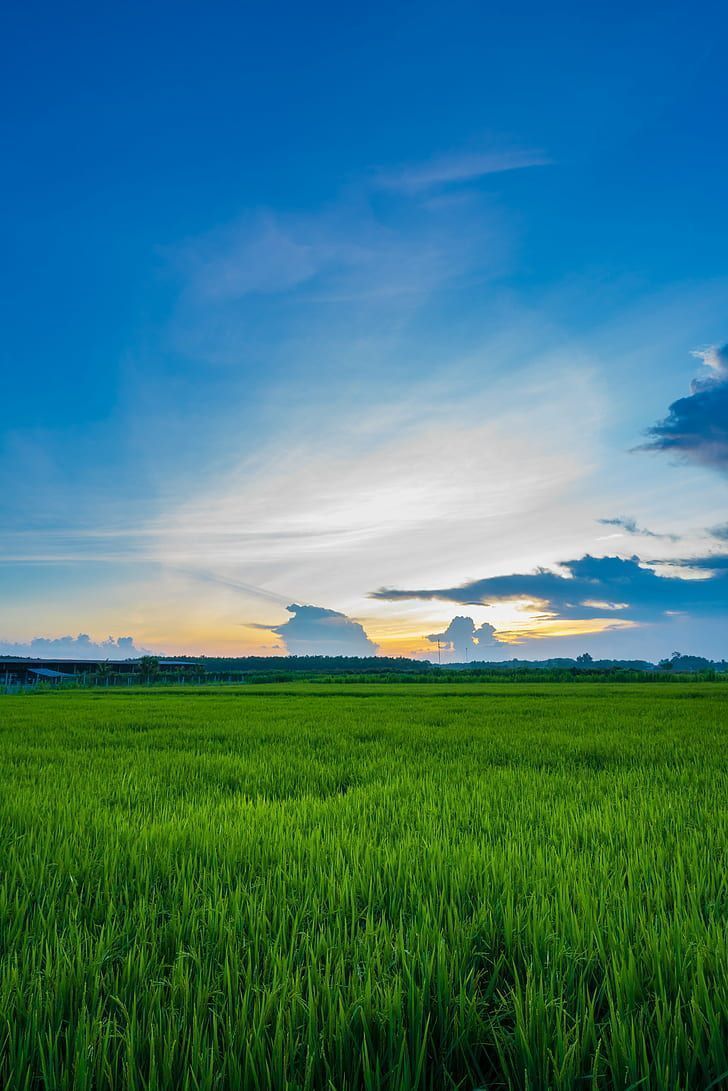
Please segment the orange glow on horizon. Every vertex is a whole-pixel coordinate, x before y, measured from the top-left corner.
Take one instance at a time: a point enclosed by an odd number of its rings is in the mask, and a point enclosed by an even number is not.
[[[244,623],[216,624],[198,619],[172,619],[162,628],[138,632],[137,644],[156,654],[229,657],[262,656],[281,657],[287,654],[277,635]],[[530,612],[521,604],[508,603],[494,608],[460,608],[463,614],[477,614],[476,625],[486,617],[495,628],[495,635],[501,650],[514,649],[523,644],[549,638],[587,636],[611,630],[633,628],[638,623],[610,616],[593,619],[563,619]],[[369,637],[378,647],[380,656],[398,656],[437,659],[437,644],[427,640],[427,634],[443,632],[458,610],[448,609],[445,617],[358,617]],[[498,658],[499,647],[488,643],[482,650],[472,649],[472,656],[487,659]]]
[[[495,637],[503,647],[515,647],[527,641],[537,641],[541,639],[592,635],[611,630],[633,628],[637,623],[631,621],[609,617],[593,619],[562,619],[531,615],[526,617],[521,609],[507,611],[512,615],[502,627],[496,626]],[[367,628],[371,639],[378,643],[381,655],[406,656],[427,654],[429,658],[437,655],[437,645],[426,639],[427,634],[446,628],[441,621],[432,621],[423,633],[422,621],[418,622],[415,630],[412,623],[392,622],[381,628],[373,619]],[[489,659],[497,649],[494,645],[485,645],[482,658]],[[479,654],[477,649],[473,649],[473,656]]]

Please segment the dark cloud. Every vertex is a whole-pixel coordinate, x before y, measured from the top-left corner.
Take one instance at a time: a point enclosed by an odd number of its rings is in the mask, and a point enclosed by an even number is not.
[[[500,576],[472,581],[458,587],[431,589],[382,589],[373,593],[373,597],[386,600],[415,599],[442,600],[471,605],[491,605],[504,602],[526,601],[540,617],[587,620],[607,617],[636,621],[654,621],[675,613],[684,613],[696,616],[720,615],[728,610],[728,554],[714,554],[706,557],[670,562],[672,569],[663,575],[644,565],[636,555],[630,558],[586,556],[560,564],[561,572],[540,568],[533,572]],[[682,567],[703,573],[703,578],[691,578],[673,573]]]
[[[596,521],[601,525],[618,527],[630,534],[639,535],[645,537],[667,539],[673,541],[678,541],[680,536],[673,534],[664,534],[653,531],[643,527],[639,526],[634,518],[623,516],[621,517],[603,518]]]
[[[136,646],[133,637],[127,636],[116,638],[109,636],[105,641],[94,642],[88,634],[79,634],[75,637],[68,635],[55,638],[37,636],[27,643],[0,641],[0,654],[7,655],[43,658],[107,659],[117,661],[149,654],[145,649]]]
[[[457,660],[472,660],[478,652],[489,646],[495,646],[499,644],[492,624],[484,623],[478,628],[471,617],[461,616],[455,616],[443,633],[427,635],[428,642],[440,645],[445,651],[452,652]]]
[[[286,608],[293,616],[283,624],[276,626],[260,626],[278,635],[282,640],[289,655],[370,656],[377,654],[378,648],[368,637],[362,625],[341,613],[316,606],[292,604]]]
[[[652,563],[666,563],[681,568],[691,569],[697,571],[707,572],[711,574],[718,574],[724,571],[728,570],[728,554],[724,553],[712,553],[703,557],[693,558],[686,558],[664,562],[656,561]]]
[[[728,474],[728,345],[721,348],[715,347],[694,354],[711,370],[708,375],[693,381],[690,396],[678,400],[670,406],[667,417],[648,430],[649,441],[638,449],[670,452]]]
[[[602,518],[596,521],[600,524],[608,526],[615,526],[623,529],[630,533],[634,534],[639,533],[639,529],[635,520],[628,517],[615,517],[613,518]]]
[[[728,542],[728,523],[718,525],[708,529],[708,533],[717,540]]]

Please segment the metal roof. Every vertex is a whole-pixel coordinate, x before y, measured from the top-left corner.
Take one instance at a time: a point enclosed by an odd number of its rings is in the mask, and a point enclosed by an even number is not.
[[[27,668],[31,673],[41,677],[54,678],[72,678],[73,676],[66,673],[43,668]]]
[[[0,656],[0,668],[14,668],[27,670],[35,668],[45,669],[46,665],[50,664],[85,670],[89,670],[102,664],[115,668],[133,669],[141,664],[139,659],[126,659],[120,660],[99,658],[91,659],[65,659],[61,657],[56,658],[48,656],[40,658],[30,657]],[[200,666],[200,664],[186,660],[168,660],[160,657],[159,662],[160,668],[175,667]]]

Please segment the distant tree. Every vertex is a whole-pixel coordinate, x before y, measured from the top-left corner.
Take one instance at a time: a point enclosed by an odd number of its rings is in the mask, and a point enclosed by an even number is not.
[[[113,670],[110,663],[107,659],[106,661],[99,663],[96,668],[96,676],[97,682],[103,682],[107,687],[113,674]]]
[[[191,664],[191,665],[185,667],[179,672],[181,677],[184,682],[192,683],[200,680],[204,672],[200,667]]]
[[[677,666],[683,657],[679,651],[673,651],[669,659],[666,658],[659,661],[658,666],[661,670],[673,671]]]
[[[677,657],[673,656],[671,661],[673,670],[681,672],[700,672],[713,670],[715,666],[713,662],[703,657],[683,654]]]
[[[586,652],[576,657],[576,662],[581,665],[588,665],[592,663],[593,659],[591,655],[587,652]]]
[[[143,682],[151,682],[159,673],[160,669],[159,658],[147,655],[140,658],[139,663],[139,672]]]

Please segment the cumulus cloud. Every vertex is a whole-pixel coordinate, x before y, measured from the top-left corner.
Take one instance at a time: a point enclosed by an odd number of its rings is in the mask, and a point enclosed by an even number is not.
[[[279,626],[260,626],[280,636],[288,655],[316,655],[365,657],[376,655],[378,648],[368,637],[362,625],[343,614],[332,610],[310,605],[291,604],[286,608],[293,616]]]
[[[668,415],[647,431],[649,441],[639,449],[671,452],[690,460],[728,474],[728,344],[721,347],[715,346],[693,353],[709,370],[692,382],[690,395],[675,402],[669,408]]]
[[[653,538],[660,538],[672,541],[678,541],[680,536],[673,534],[666,534],[655,532],[647,528],[640,526],[634,518],[623,516],[610,518],[602,518],[597,521],[600,525],[618,527],[630,534]]]
[[[453,653],[456,660],[466,660],[474,658],[474,653],[482,652],[485,647],[499,645],[494,627],[486,622],[477,628],[471,617],[463,616],[455,616],[444,632],[427,636],[428,641],[439,646],[447,652]]]
[[[0,654],[8,656],[17,656],[39,658],[106,659],[117,661],[149,654],[147,650],[136,646],[134,638],[130,636],[116,637],[110,636],[104,641],[94,642],[88,634],[81,633],[76,636],[46,637],[38,636],[25,643],[10,642],[0,640]]]
[[[429,589],[379,589],[372,597],[391,601],[406,599],[442,600],[472,605],[492,605],[498,603],[522,603],[536,615],[536,620],[570,619],[587,620],[607,617],[639,622],[654,621],[679,612],[699,617],[724,614],[728,609],[728,554],[715,554],[670,563],[672,571],[662,574],[647,566],[636,555],[630,558],[585,556],[561,563],[559,572],[541,568],[529,573],[519,573],[472,581],[457,587]],[[693,575],[674,574],[682,568],[693,570]]]

